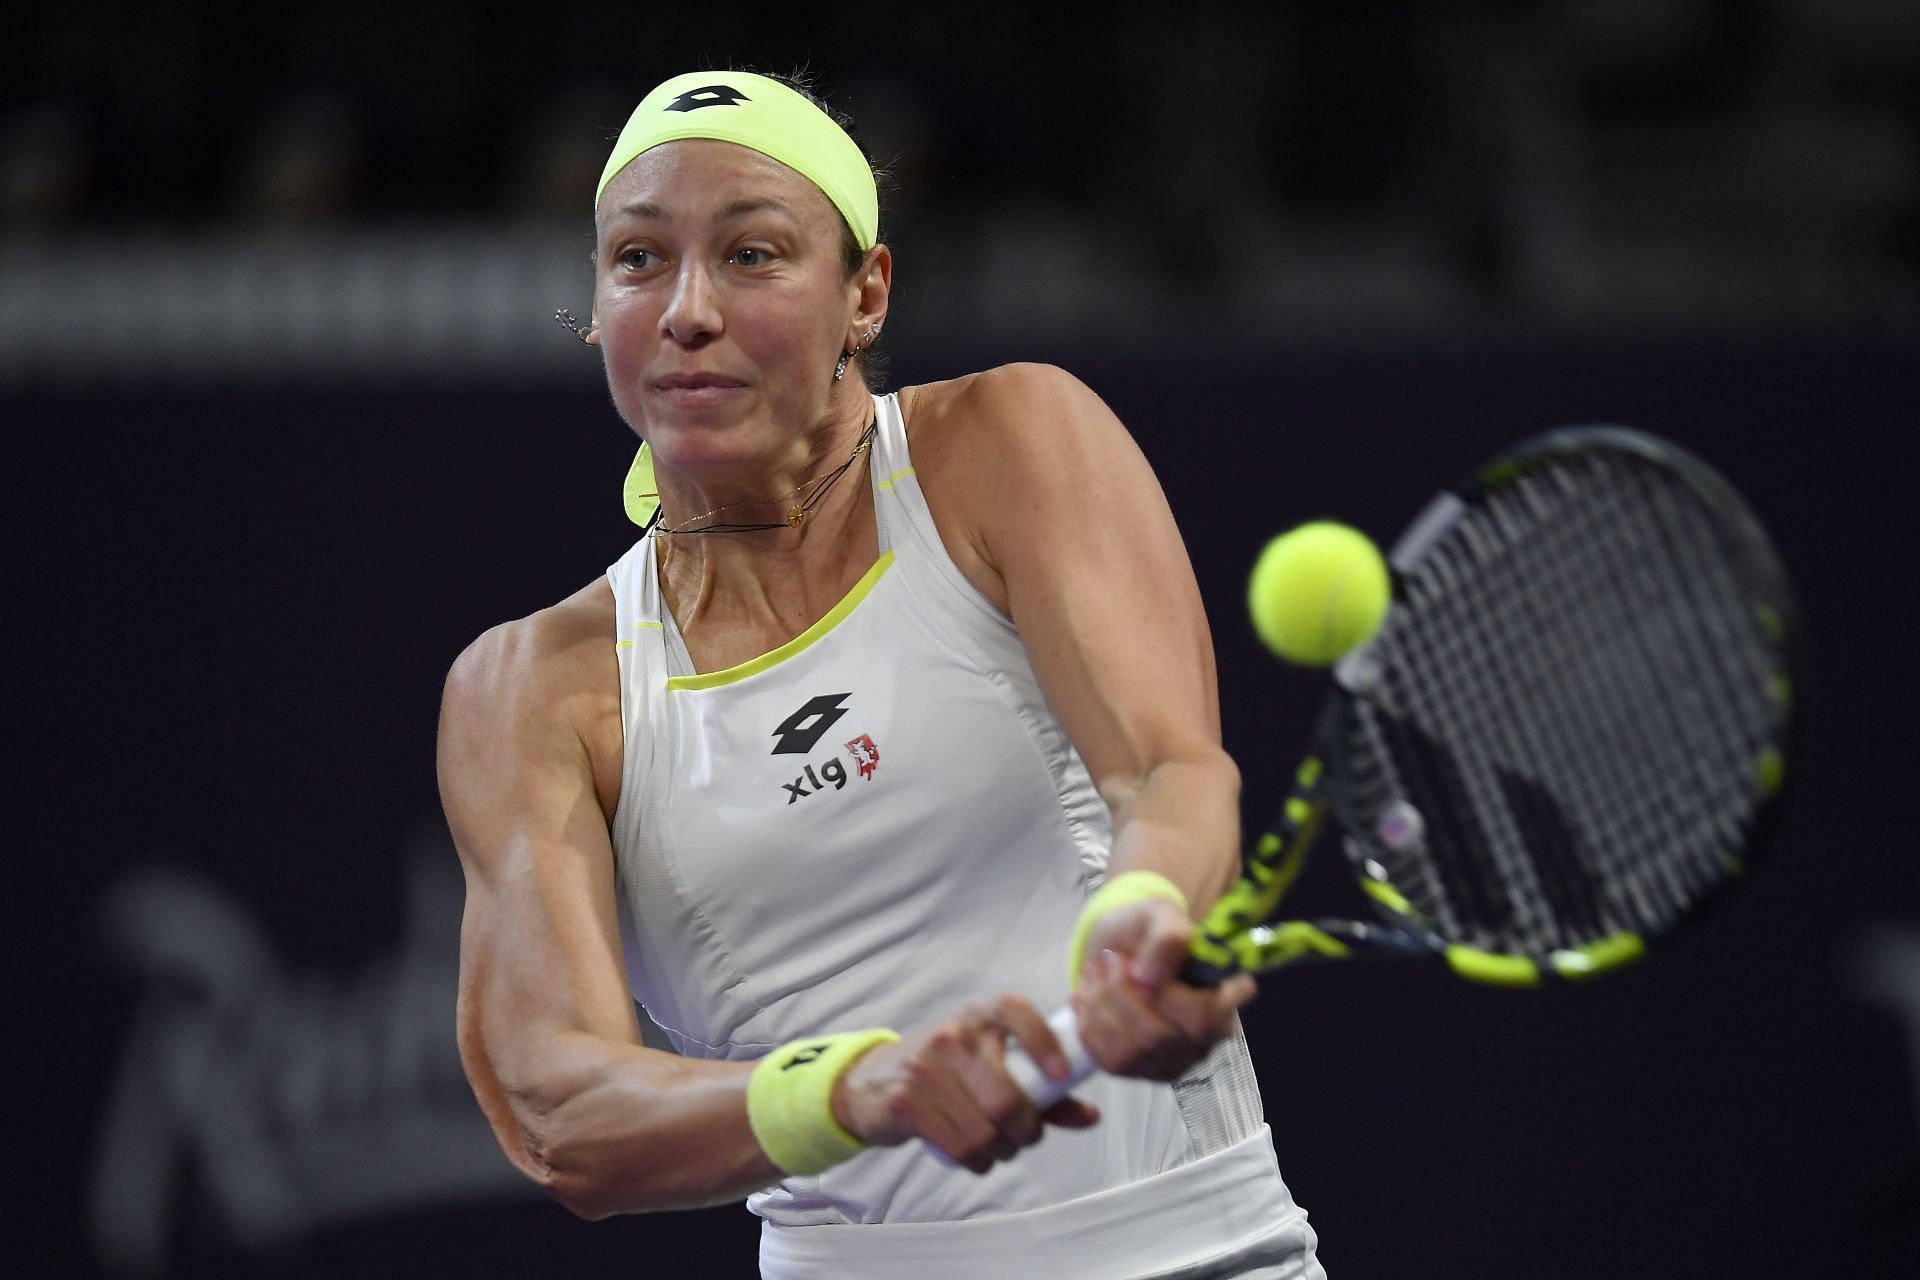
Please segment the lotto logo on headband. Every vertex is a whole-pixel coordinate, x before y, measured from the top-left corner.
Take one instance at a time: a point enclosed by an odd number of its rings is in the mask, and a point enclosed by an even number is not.
[[[750,101],[747,96],[726,85],[711,85],[687,91],[663,108],[668,111],[689,112],[706,106],[721,105],[732,106],[744,101]]]
[[[696,71],[669,78],[640,101],[610,153],[594,195],[596,209],[611,179],[636,157],[656,145],[687,138],[707,138],[751,148],[792,169],[815,184],[838,209],[863,253],[878,243],[878,200],[871,167],[857,145],[835,121],[807,96],[776,80],[746,72]],[[738,108],[711,114],[701,109],[713,106]],[[728,75],[727,82],[711,80],[715,74]],[[740,84],[752,87],[751,98],[740,89]]]

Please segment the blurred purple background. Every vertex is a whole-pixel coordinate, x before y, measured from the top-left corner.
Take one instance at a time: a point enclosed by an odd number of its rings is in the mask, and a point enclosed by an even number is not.
[[[0,52],[0,420],[12,445],[13,555],[31,635],[8,695],[30,767],[14,797],[28,969],[13,1050],[38,1203],[17,1202],[25,1273],[67,1276],[527,1275],[531,1270],[751,1275],[757,1231],[741,1207],[583,1225],[515,1180],[464,1089],[450,1035],[459,881],[433,790],[432,741],[441,674],[474,633],[576,590],[632,540],[615,495],[632,440],[609,406],[598,364],[548,318],[589,302],[589,195],[613,133],[655,80],[696,65],[808,66],[900,179],[888,224],[898,278],[887,335],[899,384],[1023,358],[1062,362],[1100,391],[1142,439],[1191,543],[1220,648],[1227,732],[1257,821],[1302,743],[1322,686],[1265,659],[1241,618],[1240,588],[1260,541],[1287,523],[1335,515],[1388,538],[1438,484],[1513,439],[1568,421],[1621,421],[1670,436],[1721,465],[1772,526],[1803,587],[1811,641],[1806,733],[1788,819],[1748,887],[1649,964],[1592,989],[1515,996],[1410,971],[1314,971],[1269,980],[1248,1026],[1287,1177],[1319,1228],[1334,1277],[1906,1276],[1920,1246],[1920,889],[1901,800],[1916,775],[1911,456],[1920,393],[1920,9],[1867,1],[1539,3],[1117,6],[1070,18],[1032,6],[811,11],[752,6],[410,9],[28,8]],[[1299,891],[1304,910],[1349,909],[1331,849]]]

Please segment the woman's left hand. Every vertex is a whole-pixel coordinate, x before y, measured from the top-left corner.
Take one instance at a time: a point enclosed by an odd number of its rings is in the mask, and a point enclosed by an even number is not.
[[[1236,1013],[1257,991],[1251,975],[1238,974],[1217,988],[1193,988],[1176,977],[1188,955],[1193,924],[1172,900],[1155,898],[1119,906],[1097,919],[1089,935],[1081,981],[1072,998],[1081,1038],[1103,1071],[1170,1082],[1201,1060],[1216,1042],[1232,1033]]]

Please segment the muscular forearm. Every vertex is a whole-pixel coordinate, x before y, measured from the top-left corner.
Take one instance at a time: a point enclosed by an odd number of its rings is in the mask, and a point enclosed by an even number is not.
[[[1195,918],[1204,914],[1231,883],[1238,864],[1238,773],[1224,753],[1203,753],[1154,766],[1134,788],[1103,787],[1116,807],[1116,838],[1109,864],[1109,884],[1088,901],[1068,950],[1076,1026],[1083,1044],[1103,1069],[1119,1074],[1171,1081],[1201,1060],[1234,1027],[1234,1012],[1254,994],[1252,980],[1242,973],[1218,985],[1189,986],[1179,978],[1189,957]],[[1173,882],[1188,900],[1185,914],[1154,879],[1122,879],[1128,872],[1149,872]]]
[[[1231,884],[1239,869],[1239,770],[1223,750],[1200,758],[1163,761],[1137,780],[1107,780],[1100,789],[1114,811],[1115,833],[1108,875],[1131,870],[1150,870],[1168,878],[1184,892],[1196,918]]]
[[[503,1082],[498,1096],[511,1114],[511,1125],[495,1125],[515,1163],[578,1215],[596,1219],[614,1214],[687,1208],[735,1201],[783,1176],[762,1150],[749,1125],[745,1100],[752,1064],[692,1060],[575,1031],[549,1037],[535,1060],[521,1065],[527,1080],[512,1088]]]

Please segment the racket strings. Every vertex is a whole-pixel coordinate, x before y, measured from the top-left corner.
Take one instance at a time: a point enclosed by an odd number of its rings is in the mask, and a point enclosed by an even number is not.
[[[1540,712],[1592,688],[1559,681],[1571,643],[1555,644],[1551,620],[1566,617],[1569,601],[1555,597],[1584,586],[1562,570],[1553,574],[1544,592],[1511,591],[1512,580],[1486,570],[1513,555],[1530,526],[1540,525],[1539,541],[1526,550],[1556,566],[1564,559],[1555,543],[1569,531],[1551,523],[1557,506],[1534,485],[1517,491],[1530,509],[1524,521],[1507,505],[1491,507],[1458,529],[1458,547],[1431,558],[1437,590],[1433,634],[1454,640],[1461,662],[1445,663],[1430,649],[1410,667],[1419,703],[1442,710],[1441,725],[1471,725],[1496,758],[1536,759],[1557,747],[1540,729]],[[1464,798],[1457,788],[1440,802],[1456,809],[1433,847],[1453,860],[1436,860],[1433,871],[1448,874],[1440,893],[1442,925],[1453,936],[1542,938],[1550,932],[1552,908],[1593,918],[1596,905],[1578,866],[1570,867],[1562,825],[1543,814],[1541,804],[1515,805],[1513,797],[1532,792],[1508,771],[1481,766],[1456,769],[1476,784]],[[1502,658],[1513,640],[1484,625],[1489,617],[1505,617],[1508,627],[1543,640],[1534,656],[1546,660],[1522,665]],[[1494,916],[1484,909],[1489,878],[1510,886],[1515,909]],[[1609,754],[1588,752],[1580,765],[1586,773],[1612,771]],[[1462,681],[1452,666],[1490,674],[1494,679]],[[1593,720],[1597,709],[1590,701],[1577,712]],[[1515,859],[1514,851],[1524,848],[1536,855],[1532,861]],[[1470,822],[1481,830],[1461,830]]]
[[[1648,803],[1633,807],[1614,798],[1600,816],[1617,815],[1627,823],[1618,841],[1599,844],[1603,875],[1621,884],[1635,907],[1631,926],[1658,926],[1673,911],[1709,887],[1718,864],[1705,858],[1659,855],[1663,845],[1678,851],[1708,848],[1711,820],[1735,807],[1746,813],[1751,806],[1745,787],[1752,747],[1740,746],[1740,765],[1724,757],[1725,744],[1741,744],[1742,734],[1713,713],[1743,700],[1741,689],[1727,683],[1728,664],[1716,660],[1746,650],[1723,624],[1746,608],[1738,593],[1721,590],[1718,599],[1702,598],[1721,559],[1714,530],[1698,501],[1673,502],[1681,492],[1665,473],[1644,467],[1623,467],[1622,485],[1612,491],[1620,528],[1638,535],[1621,543],[1625,556],[1597,563],[1605,584],[1639,625],[1622,628],[1599,616],[1603,633],[1588,637],[1602,660],[1594,666],[1608,693],[1636,712],[1624,722],[1643,731],[1615,750],[1638,769],[1617,779],[1636,788]],[[1648,677],[1645,685],[1621,687],[1638,672]],[[1625,862],[1637,850],[1649,855],[1636,862]],[[1606,649],[1611,634],[1623,642]]]
[[[1678,884],[1650,882],[1620,860],[1621,851],[1668,839],[1674,823],[1694,811],[1684,805],[1690,751],[1668,760],[1666,748],[1686,740],[1684,729],[1671,721],[1669,703],[1658,694],[1680,674],[1672,667],[1674,636],[1653,635],[1664,615],[1658,593],[1649,593],[1642,573],[1621,573],[1623,563],[1641,570],[1659,560],[1644,523],[1630,521],[1617,502],[1596,504],[1594,521],[1620,529],[1619,560],[1573,560],[1568,542],[1580,533],[1602,534],[1570,521],[1553,549],[1561,554],[1552,565],[1581,597],[1556,602],[1567,613],[1566,645],[1542,647],[1542,656],[1566,676],[1564,691],[1572,699],[1565,723],[1593,725],[1596,732],[1558,735],[1550,725],[1541,731],[1544,752],[1560,752],[1586,787],[1611,795],[1639,795],[1645,804],[1612,804],[1602,811],[1619,825],[1616,839],[1593,848],[1599,881],[1619,885],[1642,925],[1682,895]],[[1608,933],[1629,924],[1608,903],[1600,927]],[[1557,635],[1535,614],[1535,630],[1550,638]],[[1620,625],[1618,618],[1638,618],[1645,626]],[[1651,863],[1656,876],[1671,864]],[[1618,492],[1600,491],[1603,498],[1618,498]],[[1586,607],[1589,600],[1602,604],[1601,610]]]
[[[1711,529],[1693,519],[1677,525],[1676,516],[1701,514],[1698,506],[1676,507],[1667,488],[1646,483],[1661,474],[1643,470],[1625,476],[1641,483],[1611,491],[1621,530],[1632,532],[1620,545],[1625,555],[1595,565],[1626,614],[1644,624],[1621,628],[1604,616],[1598,620],[1605,633],[1586,637],[1594,647],[1596,686],[1634,712],[1623,723],[1636,732],[1630,740],[1614,742],[1608,758],[1638,766],[1636,771],[1614,773],[1615,785],[1632,785],[1647,802],[1636,807],[1615,802],[1601,812],[1623,822],[1619,840],[1600,844],[1601,874],[1620,886],[1635,908],[1630,925],[1655,925],[1707,886],[1702,859],[1653,856],[1628,864],[1622,857],[1670,843],[1675,850],[1702,848],[1698,817],[1720,814],[1740,796],[1723,793],[1734,774],[1712,755],[1718,743],[1733,740],[1727,726],[1702,713],[1724,706],[1738,691],[1725,688],[1682,709],[1674,699],[1709,688],[1722,666],[1711,659],[1727,651],[1716,642],[1701,646],[1693,629],[1678,623],[1703,623],[1707,632],[1741,602],[1734,596],[1688,612],[1684,605],[1698,605],[1703,569],[1716,564]],[[1645,686],[1624,685],[1637,673],[1648,677]],[[1607,648],[1608,637],[1616,634],[1622,643]]]
[[[1553,726],[1561,716],[1584,715],[1603,730],[1581,744],[1580,770],[1617,781],[1617,740],[1623,726],[1607,724],[1604,717],[1616,701],[1600,692],[1600,684],[1614,674],[1602,669],[1583,682],[1555,678],[1582,652],[1590,652],[1589,639],[1567,624],[1577,623],[1577,597],[1592,590],[1573,573],[1562,543],[1579,529],[1559,516],[1564,496],[1543,485],[1526,485],[1513,493],[1520,502],[1491,505],[1487,510],[1492,536],[1483,533],[1475,550],[1485,556],[1496,538],[1499,549],[1526,547],[1529,528],[1551,529],[1550,540],[1537,549],[1555,586],[1553,595],[1526,591],[1523,583],[1496,575],[1486,578],[1487,608],[1515,619],[1522,635],[1537,638],[1536,662],[1508,665],[1511,686],[1479,685],[1473,714],[1496,729],[1503,759],[1541,759],[1561,751]],[[1585,919],[1591,928],[1606,928],[1605,907],[1557,809],[1531,779],[1498,767],[1489,771],[1499,786],[1485,801],[1502,837],[1494,845],[1500,872],[1519,887],[1516,896],[1530,908],[1504,936],[1543,939],[1551,937],[1557,919]],[[1502,656],[1512,647],[1491,631],[1476,635],[1472,661],[1482,670],[1500,673]]]
[[[1425,824],[1422,840],[1372,842],[1388,879],[1445,936],[1489,949],[1540,954],[1622,931],[1658,932],[1723,878],[1760,801],[1755,761],[1777,735],[1780,707],[1766,695],[1781,657],[1755,619],[1750,571],[1728,565],[1729,533],[1712,506],[1675,474],[1634,454],[1586,454],[1528,472],[1474,506],[1404,576],[1407,608],[1395,611],[1373,650],[1383,679],[1356,707],[1350,787],[1363,824],[1410,804]],[[1731,537],[1736,554],[1747,555],[1740,529]]]
[[[1651,575],[1670,598],[1685,595],[1710,604],[1693,615],[1698,628],[1662,627],[1664,615],[1654,614],[1651,632],[1640,637],[1653,647],[1653,657],[1668,656],[1676,665],[1675,676],[1658,704],[1675,742],[1683,746],[1696,792],[1706,803],[1687,804],[1683,795],[1679,817],[1691,816],[1704,830],[1692,833],[1702,851],[1718,851],[1720,858],[1657,859],[1648,866],[1666,875],[1681,901],[1692,901],[1710,888],[1724,871],[1724,858],[1744,841],[1745,821],[1757,803],[1755,762],[1765,743],[1768,728],[1765,697],[1769,673],[1754,632],[1755,617],[1720,555],[1702,543],[1714,530],[1701,528],[1701,509],[1667,486],[1650,489],[1654,518],[1647,526],[1663,541],[1647,563]]]

